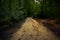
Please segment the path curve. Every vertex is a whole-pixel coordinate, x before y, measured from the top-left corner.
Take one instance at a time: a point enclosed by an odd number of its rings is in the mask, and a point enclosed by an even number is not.
[[[27,18],[25,22],[22,26],[17,32],[13,34],[11,38],[7,39],[10,40],[60,40],[59,38],[55,36],[53,32],[48,29],[40,23],[40,24],[35,20],[30,17],[28,18]]]

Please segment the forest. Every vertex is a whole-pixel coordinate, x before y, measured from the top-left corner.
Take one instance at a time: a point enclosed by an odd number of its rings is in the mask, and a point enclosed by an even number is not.
[[[60,0],[0,0],[0,40],[60,40]]]
[[[3,29],[8,27],[16,23],[17,22],[18,22],[25,19],[25,18],[30,17],[42,19],[53,19],[60,20],[60,0],[0,0],[0,29]]]

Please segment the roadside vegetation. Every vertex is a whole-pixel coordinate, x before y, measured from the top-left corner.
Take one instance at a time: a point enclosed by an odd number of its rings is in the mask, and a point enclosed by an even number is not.
[[[60,23],[60,1],[58,0],[0,0],[0,29],[3,29],[8,28],[20,21],[24,20],[25,18],[30,17],[42,19],[53,19],[58,20],[58,23]]]

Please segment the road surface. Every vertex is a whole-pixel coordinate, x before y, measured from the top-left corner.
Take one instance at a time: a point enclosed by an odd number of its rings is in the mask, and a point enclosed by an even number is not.
[[[22,28],[18,28],[20,29],[12,35],[13,36],[7,39],[9,40],[60,40],[60,38],[57,37],[54,33],[44,26],[43,25],[42,23],[39,23],[35,20],[30,17],[26,19],[25,23],[22,23],[24,24],[20,27]]]

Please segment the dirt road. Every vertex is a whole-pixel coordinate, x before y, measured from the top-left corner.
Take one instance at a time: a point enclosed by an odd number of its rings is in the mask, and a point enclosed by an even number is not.
[[[40,23],[40,24],[35,20],[31,18],[27,18],[25,22],[19,30],[12,35],[13,36],[7,39],[10,40],[60,40],[59,38],[55,36],[53,32],[48,29]]]

